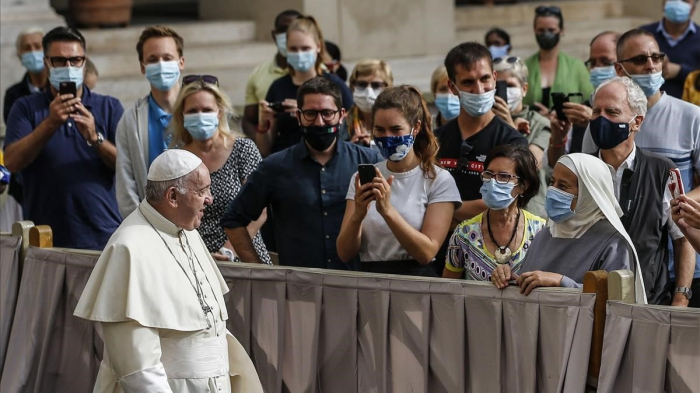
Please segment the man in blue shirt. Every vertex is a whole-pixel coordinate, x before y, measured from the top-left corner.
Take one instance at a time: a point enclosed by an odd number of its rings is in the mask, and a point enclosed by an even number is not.
[[[238,196],[230,203],[221,222],[235,251],[241,260],[251,262],[260,262],[246,227],[260,216],[266,206],[271,206],[273,216],[280,265],[348,270],[337,254],[336,241],[345,211],[345,197],[351,180],[359,164],[373,164],[382,160],[381,156],[373,150],[343,141],[337,137],[339,127],[345,115],[340,89],[335,83],[324,77],[315,77],[304,83],[299,89],[297,97],[298,108],[297,119],[301,127],[304,143],[299,143],[266,158],[248,179]]]
[[[147,172],[154,159],[169,147],[172,135],[168,127],[172,116],[171,112],[180,91],[180,75],[184,67],[183,40],[173,29],[163,26],[151,26],[143,30],[136,47],[141,71],[150,83],[150,93],[137,101],[135,105],[127,109],[117,128],[117,164],[116,175],[117,197],[120,212],[124,218],[132,213],[144,198]]]
[[[699,0],[664,0],[664,16],[661,21],[642,26],[641,28],[653,34],[659,46],[660,51],[666,54],[666,58],[663,68],[663,76],[666,80],[661,90],[678,99],[682,98],[684,83],[689,73],[700,68],[700,27],[690,19],[697,7]]]
[[[30,220],[38,225],[47,224],[53,228],[54,246],[101,250],[121,221],[115,197],[114,174],[116,151],[114,143],[117,124],[123,113],[122,105],[114,98],[93,93],[83,85],[86,42],[78,31],[65,27],[57,27],[44,36],[43,41],[45,67],[49,70],[49,88],[45,93],[24,97],[15,103],[8,118],[5,145],[5,165],[11,172],[21,172],[24,184],[24,203]],[[71,94],[59,94],[60,84],[75,83],[77,98]]]

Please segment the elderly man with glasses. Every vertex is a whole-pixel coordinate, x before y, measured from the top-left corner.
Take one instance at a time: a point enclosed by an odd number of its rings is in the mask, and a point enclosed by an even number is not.
[[[348,186],[359,164],[375,164],[383,159],[376,151],[337,138],[340,125],[345,115],[340,88],[326,77],[314,77],[300,86],[297,95],[297,117],[303,136],[304,141],[267,157],[247,179],[246,183],[236,197],[229,205],[221,221],[232,246],[241,260],[247,262],[261,262],[256,252],[246,227],[259,216],[268,205],[272,214],[280,265],[347,270],[347,265],[337,256],[336,239],[339,233],[345,210]]]
[[[5,166],[13,173],[19,172],[23,180],[25,217],[38,225],[45,224],[52,226],[55,246],[101,250],[121,221],[116,202],[114,172],[116,156],[115,137],[117,125],[124,109],[117,99],[93,93],[83,85],[86,43],[82,35],[76,30],[66,27],[57,27],[43,37],[44,61],[49,73],[49,89],[44,93],[23,97],[15,103],[9,115],[5,143]]]

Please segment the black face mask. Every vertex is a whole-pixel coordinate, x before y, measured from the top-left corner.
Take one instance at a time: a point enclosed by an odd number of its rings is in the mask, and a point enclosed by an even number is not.
[[[336,139],[339,127],[338,125],[333,125],[331,126],[311,126],[301,127],[304,138],[311,148],[318,151],[324,151],[330,147]]]
[[[616,123],[611,121],[603,116],[600,116],[590,122],[590,126],[591,136],[595,144],[601,149],[606,150],[614,148],[626,140],[627,140],[630,134],[629,123]]]
[[[560,35],[559,33],[554,33],[547,31],[540,34],[536,34],[536,39],[538,44],[541,49],[546,50],[551,50],[559,43]]]

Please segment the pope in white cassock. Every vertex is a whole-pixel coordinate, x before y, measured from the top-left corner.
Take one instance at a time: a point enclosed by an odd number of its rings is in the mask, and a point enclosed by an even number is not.
[[[200,224],[205,207],[212,203],[209,172],[198,156],[183,150],[168,150],[153,161],[147,177],[146,198],[134,212],[127,217],[108,242],[91,275],[75,311],[75,316],[102,323],[105,351],[94,389],[95,393],[163,393],[228,392],[263,393],[262,387],[253,365],[242,346],[226,329],[225,322],[228,318],[223,296],[229,289],[196,229]]]

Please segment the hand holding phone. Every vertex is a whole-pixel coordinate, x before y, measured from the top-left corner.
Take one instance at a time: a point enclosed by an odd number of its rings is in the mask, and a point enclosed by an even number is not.
[[[271,109],[277,113],[279,113],[284,112],[286,108],[283,104],[282,102],[271,102],[273,103],[269,103],[268,105]]]
[[[685,194],[682,180],[680,170],[677,168],[672,168],[670,171],[670,178],[669,189],[674,199],[676,199],[680,196]]]
[[[371,164],[358,164],[358,174],[360,178],[360,184],[363,185],[369,183],[371,183],[376,176],[375,166]]]
[[[507,91],[507,83],[505,80],[501,80],[496,82],[496,96],[501,97],[506,103],[508,102]]]
[[[77,97],[77,90],[76,83],[74,82],[60,82],[59,85],[59,95],[73,94],[70,98],[74,98]]]

